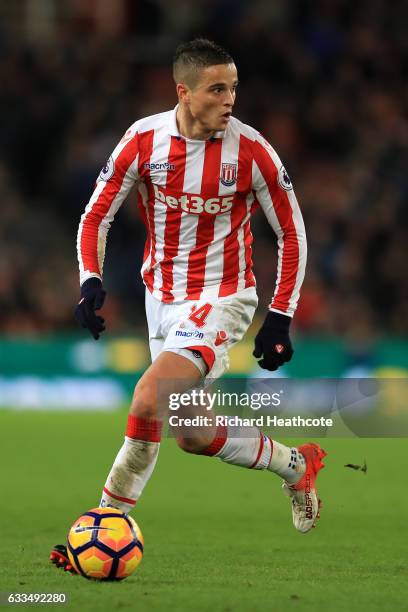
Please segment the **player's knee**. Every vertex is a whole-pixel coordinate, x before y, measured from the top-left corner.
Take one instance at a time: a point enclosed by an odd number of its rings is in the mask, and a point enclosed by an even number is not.
[[[205,436],[197,435],[193,437],[184,437],[180,436],[175,439],[179,447],[184,451],[188,453],[196,454],[200,454],[203,450],[209,446],[210,442]]]
[[[130,413],[131,414],[140,418],[153,419],[158,417],[157,410],[157,400],[153,391],[147,384],[137,385],[131,402]]]

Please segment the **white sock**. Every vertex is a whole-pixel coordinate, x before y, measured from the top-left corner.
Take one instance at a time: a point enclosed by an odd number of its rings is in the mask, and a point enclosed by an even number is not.
[[[254,469],[265,469],[268,465],[271,459],[272,448],[270,439],[261,432],[255,427],[241,427],[228,425],[227,436],[224,445],[215,455],[224,461],[231,464]]]
[[[272,441],[273,449],[272,456],[268,468],[271,471],[282,477],[287,482],[290,484],[294,484],[299,481],[302,475],[304,474],[306,467],[305,461],[303,455],[294,447],[290,448],[274,440]]]
[[[203,454],[212,454],[227,463],[253,469],[267,469],[277,474],[290,484],[294,484],[300,479],[306,468],[303,456],[295,447],[291,448],[271,439],[255,427],[240,427],[228,425],[224,432],[220,431],[218,439],[218,448],[215,453],[211,452],[211,447],[215,450],[216,446],[211,445],[208,452],[204,451]]]
[[[104,487],[100,507],[112,506],[121,510],[127,514],[134,507],[153,471],[156,463],[161,443],[135,439],[126,436],[123,444],[116,457]]]

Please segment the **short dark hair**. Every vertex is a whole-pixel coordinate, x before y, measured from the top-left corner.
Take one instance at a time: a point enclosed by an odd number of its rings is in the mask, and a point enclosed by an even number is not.
[[[196,82],[199,70],[214,65],[235,63],[230,54],[222,47],[210,40],[203,38],[197,38],[193,40],[179,45],[176,50],[173,60],[173,76],[176,83],[185,82],[192,86]]]

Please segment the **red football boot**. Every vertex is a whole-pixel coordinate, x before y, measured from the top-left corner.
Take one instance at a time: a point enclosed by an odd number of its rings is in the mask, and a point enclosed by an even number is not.
[[[55,545],[52,549],[50,555],[50,561],[55,564],[57,568],[61,568],[73,574],[77,574],[69,559],[66,546],[64,545]]]
[[[306,464],[306,468],[305,472],[299,481],[295,484],[284,482],[283,487],[285,493],[291,498],[293,523],[296,529],[302,533],[306,533],[314,527],[316,519],[320,518],[320,512],[321,502],[317,495],[317,490],[315,486],[316,479],[319,472],[324,466],[321,460],[328,454],[317,444],[311,442],[299,447],[298,450],[303,456]]]

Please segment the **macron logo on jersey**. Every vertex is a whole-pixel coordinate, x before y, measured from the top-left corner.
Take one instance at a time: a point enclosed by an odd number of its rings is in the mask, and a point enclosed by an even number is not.
[[[174,171],[175,169],[175,165],[168,162],[158,163],[152,163],[146,162],[143,167],[149,170],[155,170]]]

